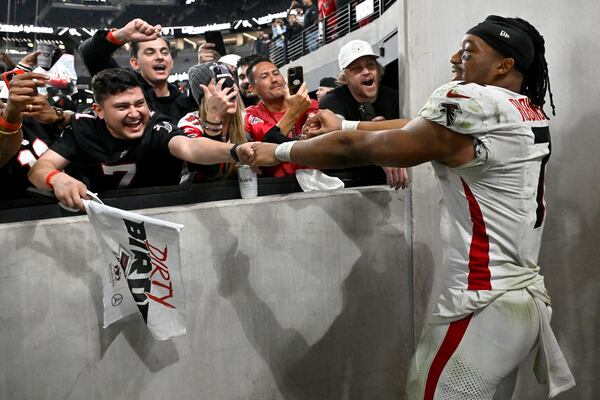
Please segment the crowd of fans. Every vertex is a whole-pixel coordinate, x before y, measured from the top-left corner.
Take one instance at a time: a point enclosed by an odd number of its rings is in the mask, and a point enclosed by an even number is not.
[[[132,20],[119,29],[99,31],[80,45],[79,53],[92,78],[93,104],[76,103],[64,89],[52,88],[46,75],[34,71],[39,52],[30,53],[16,65],[6,65],[12,71],[7,102],[1,103],[0,134],[0,178],[5,189],[0,194],[0,201],[26,197],[30,183],[40,189],[53,190],[57,199],[69,207],[82,208],[81,199],[88,198],[88,190],[95,192],[117,189],[205,182],[236,177],[236,165],[246,162],[252,155],[251,141],[282,143],[306,138],[306,127],[320,108],[330,108],[349,128],[361,121],[399,118],[398,92],[379,86],[383,70],[369,43],[357,40],[351,41],[342,48],[339,55],[340,76],[321,78],[316,99],[311,99],[305,83],[293,94],[278,68],[261,49],[261,44],[298,34],[307,23],[314,23],[316,5],[310,0],[304,0],[302,5],[294,1],[290,7],[287,21],[274,20],[273,37],[265,33],[256,41],[255,54],[246,57],[219,54],[211,43],[203,44],[198,53],[198,64],[188,70],[189,82],[168,83],[174,63],[168,41],[160,36],[160,27],[139,19]],[[263,168],[263,176],[285,177],[307,166],[284,163],[275,167]],[[386,169],[389,184],[397,188],[406,186],[408,178],[404,169]],[[131,58],[129,67],[119,66],[112,54],[126,43],[130,44]],[[38,87],[50,87],[45,96],[38,93]]]

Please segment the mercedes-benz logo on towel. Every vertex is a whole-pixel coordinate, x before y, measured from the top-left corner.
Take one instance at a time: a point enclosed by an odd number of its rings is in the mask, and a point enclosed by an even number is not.
[[[117,293],[112,296],[111,301],[112,306],[115,307],[119,306],[122,302],[123,301],[123,297],[122,295]]]

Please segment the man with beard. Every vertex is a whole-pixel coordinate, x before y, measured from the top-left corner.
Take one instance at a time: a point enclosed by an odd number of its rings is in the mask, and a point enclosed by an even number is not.
[[[109,68],[118,68],[119,66],[112,57],[113,53],[124,44],[129,42],[131,46],[131,52],[130,67],[135,71],[135,75],[139,81],[149,106],[153,109],[167,116],[170,122],[177,124],[180,118],[197,107],[193,99],[179,91],[177,87],[167,81],[173,69],[173,59],[171,54],[169,42],[160,36],[161,26],[157,25],[153,26],[140,19],[134,19],[123,27],[114,31],[100,30],[80,45],[79,50],[82,59],[92,77],[102,70]]]
[[[254,143],[255,156],[251,161],[252,168],[284,161],[328,168],[375,163],[400,167],[432,162],[442,194],[440,226],[443,255],[444,284],[433,314],[422,335],[413,357],[407,379],[407,393],[410,400],[459,399],[491,400],[504,378],[515,377],[517,368],[527,365],[528,355],[534,355],[536,378],[549,386],[549,399],[574,386],[575,382],[550,326],[551,307],[538,259],[546,212],[544,196],[545,169],[550,156],[550,138],[548,118],[543,109],[547,92],[554,113],[553,97],[549,89],[548,65],[545,56],[545,41],[536,28],[523,19],[489,16],[486,20],[470,29],[461,41],[459,54],[462,61],[462,81],[452,81],[435,90],[417,117],[401,129],[372,132],[361,131],[334,132],[307,140],[280,144]]]
[[[251,62],[259,56],[255,55],[249,55],[241,58],[238,63],[237,69],[238,85],[240,92],[241,97],[245,107],[253,106],[257,104],[259,100],[257,96],[249,89],[249,84],[250,84],[248,79],[247,70]]]
[[[338,57],[338,63],[341,71],[338,80],[341,85],[325,94],[319,102],[321,109],[329,109],[342,118],[346,126],[356,125],[360,121],[387,120],[398,119],[400,115],[399,94],[397,90],[381,86],[380,82],[383,74],[383,67],[377,61],[378,56],[373,50],[369,43],[361,40],[352,40],[341,48]],[[409,178],[406,169],[398,168],[384,167],[387,184],[391,187],[398,189],[407,187]]]
[[[30,181],[38,188],[54,189],[54,195],[67,206],[83,209],[81,199],[88,199],[87,187],[96,192],[127,187],[142,187],[178,184],[183,160],[198,164],[209,164],[244,161],[252,152],[248,143],[242,145],[225,143],[205,138],[189,138],[161,115],[150,111],[138,81],[132,73],[119,69],[107,69],[97,74],[91,82],[95,100],[93,108],[96,115],[76,114],[71,120],[71,124],[63,133],[37,161],[29,174]],[[64,172],[64,168],[71,163],[75,165],[85,184]]]

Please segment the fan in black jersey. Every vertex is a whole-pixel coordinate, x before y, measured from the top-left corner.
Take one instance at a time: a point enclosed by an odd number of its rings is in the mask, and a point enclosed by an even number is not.
[[[87,199],[86,188],[97,191],[127,187],[143,187],[178,183],[183,160],[199,164],[210,164],[237,161],[245,162],[253,153],[249,144],[234,145],[203,138],[190,138],[162,117],[151,114],[138,81],[131,73],[120,69],[107,69],[97,74],[92,81],[95,101],[93,105],[95,115],[76,114],[63,134],[38,161],[30,172],[30,181],[38,188],[53,188],[58,200],[71,207],[83,208],[81,198]],[[77,180],[62,171],[70,163],[74,164],[86,183]]]
[[[0,184],[5,190],[0,191],[0,201],[9,200],[26,197],[26,191],[31,185],[27,177],[29,170],[40,156],[47,150],[49,145],[59,136],[62,130],[69,122],[72,113],[51,107],[46,98],[35,90],[36,85],[43,84],[46,79],[38,78],[38,83],[34,82],[32,74],[25,74],[36,66],[38,52],[33,52],[24,57],[7,76],[17,76],[11,83],[10,92],[14,96],[22,96],[23,107],[19,114],[22,119],[22,139],[16,152],[0,169]],[[4,109],[4,104],[0,103],[0,109]]]

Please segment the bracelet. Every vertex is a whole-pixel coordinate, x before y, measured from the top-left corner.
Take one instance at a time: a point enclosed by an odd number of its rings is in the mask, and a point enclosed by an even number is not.
[[[58,120],[53,124],[58,124],[56,125],[63,123],[65,120],[64,110],[60,108],[56,107],[52,107],[58,118]]]
[[[17,64],[17,68],[18,68],[26,72],[32,72],[34,68],[34,67],[24,64],[20,62]]]
[[[122,42],[114,36],[113,32],[112,30],[107,33],[106,38],[109,42],[117,46],[121,46],[125,43]]]
[[[290,141],[278,145],[275,150],[275,156],[278,160],[286,162],[290,162],[291,160],[291,150],[296,141]]]
[[[344,131],[353,130],[357,130],[360,121],[353,121],[343,120],[342,123],[341,130]]]
[[[0,115],[0,127],[7,129],[9,131],[19,130],[20,129],[22,124],[21,122],[17,123],[13,123],[9,122],[4,119],[3,115]]]
[[[237,163],[241,162],[240,161],[236,151],[240,144],[234,144],[230,149],[230,154],[233,160]]]
[[[11,131],[7,131],[7,130],[0,129],[0,135],[9,136],[13,135],[19,132],[21,130],[19,129]]]
[[[45,179],[45,183],[47,188],[52,189],[53,187],[50,181],[56,175],[63,172],[55,169],[48,173],[48,174]]]

